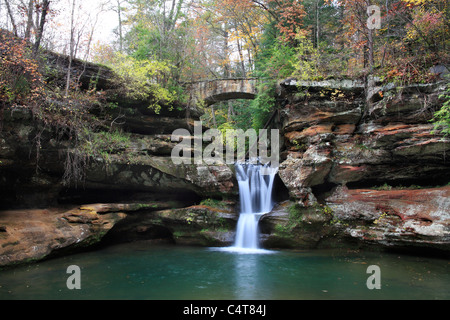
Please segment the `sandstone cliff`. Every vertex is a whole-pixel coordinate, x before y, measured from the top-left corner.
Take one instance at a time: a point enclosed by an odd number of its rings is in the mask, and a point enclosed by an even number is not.
[[[447,156],[450,152],[450,140],[431,132],[433,127],[430,121],[433,113],[442,103],[439,98],[445,87],[444,82],[403,87],[378,83],[367,84],[357,81],[298,82],[288,79],[280,83],[278,100],[283,102],[280,112],[279,125],[284,138],[281,163],[275,193],[280,201],[272,212],[261,219],[262,244],[274,248],[306,248],[372,245],[383,248],[439,249],[448,252],[450,248],[450,171]],[[127,134],[126,142],[110,150],[106,158],[92,158],[85,168],[83,179],[76,185],[64,183],[65,161],[72,144],[70,139],[55,136],[55,132],[35,119],[28,109],[12,106],[3,109],[0,144],[0,266],[38,260],[100,243],[145,240],[204,246],[224,246],[232,243],[237,219],[237,187],[232,166],[222,165],[174,165],[169,157],[175,144],[169,138],[174,129],[184,128],[192,132],[193,123],[203,113],[195,107],[180,104],[156,114],[145,101],[130,101],[114,93],[115,86],[107,80],[113,75],[97,66],[80,64],[80,79],[87,85],[94,76],[101,79],[98,89],[107,93],[117,107],[108,111],[112,119],[120,119],[114,125]],[[55,77],[64,73],[62,57],[55,57],[52,61]]]
[[[375,244],[384,247],[436,248],[444,250],[450,250],[450,164],[448,156],[450,152],[450,140],[438,134],[432,134],[433,126],[430,122],[434,112],[443,105],[439,97],[445,90],[446,82],[412,85],[403,87],[372,82],[368,88],[364,82],[347,81],[299,82],[293,80],[281,81],[279,92],[288,105],[280,112],[285,143],[284,160],[280,166],[279,175],[289,190],[291,202],[279,207],[262,221],[267,246],[302,246],[311,247],[336,245],[340,243]]]
[[[33,261],[97,244],[107,235],[110,241],[152,240],[157,239],[177,243],[221,245],[231,243],[229,231],[234,229],[237,217],[233,207],[237,192],[232,167],[225,165],[174,165],[171,159],[171,152],[177,142],[170,141],[173,130],[183,128],[192,132],[194,121],[198,120],[203,111],[195,106],[179,103],[164,108],[158,113],[148,107],[148,102],[123,96],[112,72],[108,68],[75,60],[73,64],[73,75],[80,80],[80,88],[85,91],[95,79],[97,92],[107,97],[107,101],[113,108],[91,107],[90,112],[98,117],[104,117],[110,125],[88,135],[92,138],[100,137],[107,151],[100,157],[98,150],[89,151],[92,146],[96,147],[95,140],[86,141],[88,149],[75,144],[71,136],[61,132],[37,118],[27,106],[5,105],[1,110],[0,153],[0,232],[0,266]],[[47,61],[49,70],[48,81],[55,83],[64,78],[67,62],[65,57],[49,53]],[[75,158],[81,151],[88,161],[81,161],[75,169],[79,170],[80,179],[65,180],[69,159]],[[199,203],[210,198],[221,204],[220,209],[204,205],[199,207]],[[48,97],[48,106],[66,108],[63,102]],[[110,140],[112,132],[120,132],[114,141]]]

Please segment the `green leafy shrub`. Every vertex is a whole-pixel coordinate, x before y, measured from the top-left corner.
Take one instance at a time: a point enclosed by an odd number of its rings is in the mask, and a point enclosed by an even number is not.
[[[153,109],[156,113],[159,113],[163,104],[170,104],[175,100],[177,95],[175,90],[170,90],[160,85],[160,79],[164,77],[170,70],[170,65],[165,62],[145,59],[141,60],[119,53],[117,53],[111,66],[113,70],[119,77],[120,84],[124,86],[123,89],[127,97],[131,99],[150,101],[149,108]]]
[[[438,97],[445,100],[442,107],[434,113],[433,124],[434,122],[434,129],[432,133],[439,131],[446,136],[450,136],[450,84],[448,84],[445,93]]]
[[[317,48],[314,48],[312,41],[302,34],[298,34],[296,38],[297,38],[298,44],[295,50],[296,59],[293,64],[295,70],[292,75],[299,80],[308,80],[310,81],[319,79],[319,53]]]
[[[221,200],[214,199],[210,198],[206,198],[208,199],[203,199],[200,203],[200,205],[202,205],[215,208],[225,208],[228,206]]]
[[[125,150],[130,147],[130,138],[129,134],[118,131],[119,130],[108,132],[92,132],[86,129],[82,138],[83,144],[80,145],[79,149],[87,155],[91,157],[104,157],[114,153],[117,153]]]
[[[275,107],[275,91],[277,80],[291,77],[295,70],[295,65],[296,53],[295,49],[279,39],[265,39],[269,43],[261,54],[256,62],[256,68],[255,75],[260,79],[257,90],[258,94],[251,104],[250,107],[252,111],[253,119],[252,125],[254,129],[259,129],[263,128],[271,113]]]

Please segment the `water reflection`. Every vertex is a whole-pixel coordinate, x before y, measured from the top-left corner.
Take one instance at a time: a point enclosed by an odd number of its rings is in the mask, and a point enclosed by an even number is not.
[[[272,297],[268,288],[266,263],[268,256],[275,255],[279,252],[278,251],[262,249],[258,249],[234,247],[226,247],[222,248],[210,248],[211,251],[219,251],[228,253],[230,258],[228,261],[230,268],[232,271],[232,282],[233,299],[242,299],[247,300],[264,299]]]
[[[260,255],[246,255],[238,254],[234,256],[234,272],[235,294],[237,299],[250,300],[261,299],[261,287],[264,287],[265,285],[262,281],[260,264],[258,260]]]

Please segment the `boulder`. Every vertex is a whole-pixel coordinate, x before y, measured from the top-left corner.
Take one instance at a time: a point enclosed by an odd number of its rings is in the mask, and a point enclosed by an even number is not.
[[[307,249],[325,247],[331,246],[335,247],[339,246],[339,240],[333,237],[333,228],[330,224],[331,216],[327,207],[323,207],[317,203],[311,206],[304,206],[292,201],[283,201],[275,206],[271,212],[262,216],[260,220],[261,240],[262,245],[267,248],[298,248]]]
[[[341,186],[330,196],[325,200],[332,213],[334,218],[342,228],[342,236],[354,239],[368,244],[389,247],[429,248],[445,251],[450,251],[450,186],[436,188],[416,189],[393,188],[386,190],[360,189],[349,189]]]
[[[67,211],[59,209],[47,209],[41,210],[37,209],[5,211],[0,212],[0,223],[5,231],[0,233],[0,266],[8,266],[42,260],[62,252],[72,251],[76,249],[89,247],[99,242],[106,233],[119,221],[126,217],[125,213],[118,211],[98,213],[90,208],[75,208]]]

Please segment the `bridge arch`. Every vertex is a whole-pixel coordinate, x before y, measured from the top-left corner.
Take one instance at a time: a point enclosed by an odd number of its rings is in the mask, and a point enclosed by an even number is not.
[[[257,92],[257,78],[240,78],[238,79],[219,79],[200,81],[190,83],[190,89],[194,100],[199,101],[204,101],[208,106],[220,101],[223,101],[235,99],[255,99]]]

